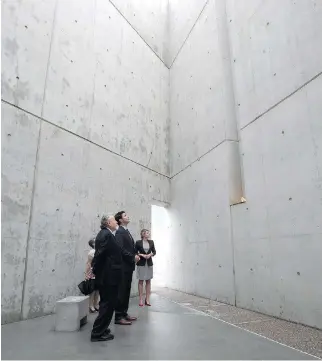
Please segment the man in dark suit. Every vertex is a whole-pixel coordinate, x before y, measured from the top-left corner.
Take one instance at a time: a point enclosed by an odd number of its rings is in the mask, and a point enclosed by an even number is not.
[[[101,230],[98,234],[95,241],[95,254],[92,262],[92,266],[100,296],[100,302],[99,313],[94,323],[91,335],[91,341],[94,342],[111,340],[115,338],[110,332],[109,328],[117,302],[119,287],[122,282],[122,269],[123,257],[130,264],[134,264],[139,258],[132,253],[127,252],[124,248],[119,245],[115,238],[115,232],[117,228],[117,223],[114,216],[103,216],[101,222]]]
[[[128,315],[129,300],[130,296],[132,280],[133,272],[135,268],[135,263],[129,261],[128,257],[123,257],[123,276],[119,291],[117,305],[115,311],[115,324],[126,325],[131,325],[137,318]],[[119,245],[125,249],[129,253],[133,255],[133,258],[136,254],[135,249],[135,245],[134,240],[127,227],[130,221],[128,216],[125,211],[120,211],[114,216],[119,226],[116,232],[116,239]]]

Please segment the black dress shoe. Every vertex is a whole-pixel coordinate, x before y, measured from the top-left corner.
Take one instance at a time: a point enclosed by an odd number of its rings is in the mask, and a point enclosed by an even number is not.
[[[103,336],[107,335],[111,333],[111,330],[108,328],[104,333],[103,335],[105,335]]]
[[[97,337],[91,336],[91,342],[99,342],[112,340],[114,339],[114,335],[110,334],[112,333],[105,334],[105,333],[101,336]]]

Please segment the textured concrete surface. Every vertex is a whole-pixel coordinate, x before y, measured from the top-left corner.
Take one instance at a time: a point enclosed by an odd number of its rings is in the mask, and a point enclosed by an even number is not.
[[[1,5],[2,15],[2,71],[1,75],[2,87],[2,98],[18,106],[39,116],[41,115],[46,77],[48,59],[52,35],[52,30],[54,19],[56,0],[28,1],[20,1],[4,0]]]
[[[185,0],[183,9],[181,0],[169,0],[168,26],[169,28],[169,63],[172,67],[182,48],[189,37],[189,35],[192,31],[208,0]]]
[[[164,62],[167,67],[170,67],[171,61],[169,51],[169,37],[168,0],[158,0],[154,1],[146,0],[111,0],[112,3],[144,40],[156,55]]]
[[[230,220],[228,201],[228,182],[227,157],[228,145],[226,142],[222,147],[218,148],[198,161],[171,180],[171,207],[169,211],[170,216],[171,244],[168,260],[166,283],[172,288],[179,289],[189,293],[195,293],[205,297],[214,298],[224,302],[233,303],[235,299],[234,289],[232,244],[229,236]],[[181,255],[178,260],[177,254]],[[207,208],[211,204],[211,209]]]
[[[162,264],[158,276],[159,281],[167,286],[322,329],[321,289],[320,284],[322,244],[322,124],[321,120],[322,74],[322,1],[203,0],[169,1],[81,0],[3,1],[2,8],[2,93],[4,166],[2,172],[4,183],[2,194],[3,228],[2,316],[4,323],[53,312],[56,299],[77,293],[76,286],[82,276],[89,238],[97,229],[99,217],[103,212],[125,208],[133,218],[131,230],[136,239],[141,227],[151,227],[151,204],[168,206],[170,219],[163,223],[167,229],[156,243]],[[243,197],[248,202],[239,205]]]
[[[266,1],[257,0],[249,1],[227,0],[227,14],[230,31],[232,55],[232,61],[235,77],[235,93],[239,123],[242,128],[248,124],[261,114],[290,94],[322,71],[322,25],[320,20],[322,15],[322,1],[310,1],[309,2],[285,0],[282,5],[278,0]]]
[[[168,113],[168,70],[145,43],[142,38],[109,1],[24,0],[20,1],[3,1],[2,6],[2,115],[2,152],[3,156],[2,179],[3,183],[2,194],[2,322],[10,322],[53,312],[56,300],[66,296],[78,294],[77,285],[82,279],[88,250],[87,242],[99,229],[100,217],[104,211],[113,213],[123,208],[128,211],[132,219],[131,230],[134,237],[138,239],[140,228],[151,228],[151,204],[169,204],[168,153],[169,124]]]
[[[165,279],[169,287],[222,301],[315,327],[322,328],[321,288],[320,284],[322,244],[321,166],[322,162],[322,110],[321,106],[322,88],[322,43],[321,2],[209,0],[203,10],[170,70],[171,166],[171,206],[169,210],[171,218],[170,249],[166,249],[169,259]],[[242,196],[246,199],[247,203],[230,206]],[[242,182],[238,183],[240,173]]]
[[[132,299],[131,312],[140,318],[130,327],[114,326],[113,324],[111,328],[116,337],[113,341],[97,344],[90,343],[90,332],[95,316],[91,316],[90,322],[79,332],[69,333],[58,333],[53,331],[53,317],[49,316],[8,325],[2,326],[2,358],[7,359],[165,359],[291,359],[313,359],[313,357],[224,323],[193,310],[177,304],[153,294],[151,299],[152,307],[139,309],[136,298]]]
[[[36,161],[37,143],[39,132],[40,123],[38,119],[26,113],[6,104],[2,104],[1,124],[2,160],[1,178],[2,186],[1,211],[2,215],[1,234],[1,280],[2,322],[15,321],[20,318],[23,284],[24,284],[27,241],[34,179],[34,169]]]
[[[247,204],[237,206],[232,209],[237,305],[316,327],[322,328],[322,312],[321,303],[322,291],[318,275],[322,272],[321,256],[322,252],[322,209],[321,198],[322,124],[321,120],[322,110],[322,77],[319,77],[258,120],[243,130],[241,135]],[[274,151],[271,143],[274,138]]]
[[[150,205],[154,198],[167,201],[167,182],[163,177],[146,169],[119,157],[51,125],[43,124],[39,149],[38,168],[33,208],[33,220],[30,227],[29,258],[25,283],[25,302],[23,306],[23,315],[27,318],[41,315],[49,312],[53,309],[56,299],[62,299],[66,295],[75,295],[84,270],[84,251],[88,236],[97,231],[102,212],[111,210],[126,208],[132,217],[131,230],[134,238],[138,238],[140,229],[150,224],[151,211]],[[46,198],[46,213],[42,206]],[[54,172],[51,164],[55,164]]]

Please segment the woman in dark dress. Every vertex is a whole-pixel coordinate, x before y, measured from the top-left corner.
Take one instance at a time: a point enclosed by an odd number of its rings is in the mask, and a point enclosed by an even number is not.
[[[153,277],[153,263],[152,259],[156,254],[154,243],[152,240],[149,240],[150,232],[146,229],[142,229],[141,234],[141,240],[136,241],[135,247],[136,253],[140,256],[140,260],[137,263],[137,276],[138,280],[139,300],[139,306],[142,307],[144,306],[143,301],[143,285],[145,280],[146,285],[145,287],[146,291],[145,306],[151,306],[150,302],[151,288],[151,280]]]

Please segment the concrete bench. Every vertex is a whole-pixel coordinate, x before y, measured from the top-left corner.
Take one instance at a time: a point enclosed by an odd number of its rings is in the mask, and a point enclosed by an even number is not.
[[[57,300],[56,306],[55,329],[57,331],[78,331],[82,325],[87,324],[87,318],[89,307],[89,296],[71,296],[58,301]]]

